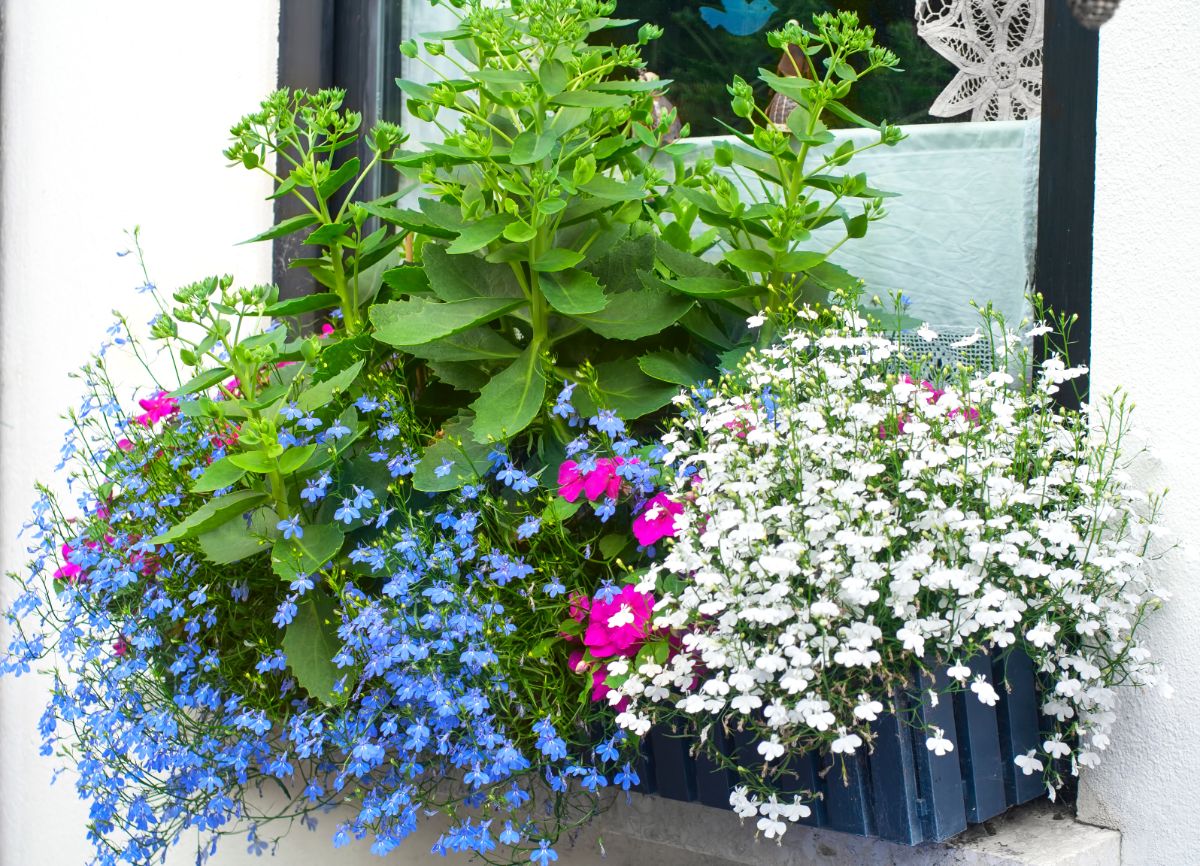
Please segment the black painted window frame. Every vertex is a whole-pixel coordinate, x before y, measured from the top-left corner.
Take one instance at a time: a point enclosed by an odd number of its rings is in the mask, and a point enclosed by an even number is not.
[[[1067,0],[1045,0],[1045,51],[1039,180],[1039,199],[1034,284],[1052,310],[1077,317],[1071,332],[1070,355],[1072,362],[1087,363],[1090,357],[1099,41],[1098,33],[1079,24],[1069,11]],[[333,86],[346,88],[348,105],[362,112],[365,128],[391,112],[399,92],[389,85],[393,76],[379,73],[395,57],[400,38],[399,3],[387,0],[288,0],[280,6],[279,86],[310,89]],[[296,255],[295,242],[276,242],[274,275],[287,295],[310,290],[295,271],[288,272],[285,262]],[[277,217],[291,216],[284,201],[277,205]]]

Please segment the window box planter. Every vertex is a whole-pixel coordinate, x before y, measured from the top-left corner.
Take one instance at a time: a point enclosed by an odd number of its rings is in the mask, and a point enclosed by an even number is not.
[[[1046,793],[1041,772],[1026,776],[1013,759],[1040,746],[1039,697],[1033,662],[1020,650],[973,658],[969,664],[975,674],[986,674],[1000,696],[994,708],[980,702],[970,690],[933,698],[930,691],[945,692],[951,685],[944,668],[934,683],[924,676],[919,694],[909,693],[896,697],[902,715],[884,714],[872,726],[875,736],[873,750],[846,757],[812,752],[793,756],[788,769],[795,775],[792,791],[810,790],[819,794],[809,804],[813,813],[799,824],[911,845],[941,841]],[[719,768],[704,755],[696,755],[695,735],[656,727],[645,740],[641,792],[727,810],[737,774]],[[716,731],[718,749],[745,766],[757,763],[753,742],[742,735]],[[924,732],[901,717],[909,713],[918,726],[939,726],[955,748],[941,757],[926,748]]]

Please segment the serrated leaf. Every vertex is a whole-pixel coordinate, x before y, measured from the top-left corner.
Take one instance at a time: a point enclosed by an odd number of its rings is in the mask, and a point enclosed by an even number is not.
[[[564,91],[569,82],[569,74],[566,67],[560,60],[550,58],[543,61],[538,70],[538,80],[547,96],[553,97]]]
[[[747,284],[745,281],[724,277],[682,277],[663,281],[675,290],[692,297],[709,299],[716,298],[728,298],[754,294],[761,290]]]
[[[425,268],[415,265],[405,265],[385,270],[382,275],[382,283],[399,294],[421,294],[430,291],[430,280]],[[426,249],[433,249],[432,245]]]
[[[586,90],[561,92],[551,100],[552,104],[563,106],[583,107],[591,109],[608,108],[618,108],[629,104],[632,100],[630,96]]]
[[[488,456],[492,446],[477,441],[470,430],[475,418],[468,414],[462,414],[446,424],[442,435],[426,448],[424,454],[413,475],[413,484],[416,489],[425,492],[444,492],[457,489],[465,484],[476,482],[483,477],[489,467]],[[438,474],[440,469],[448,463],[448,467],[443,474]]]
[[[442,246],[428,243],[422,250],[423,269],[428,277],[429,287],[441,300],[449,302],[485,297],[521,299],[524,295],[509,266],[494,264],[473,255],[452,255]]]
[[[572,268],[544,277],[540,284],[542,292],[548,302],[556,311],[569,315],[595,313],[607,306],[610,300],[594,275],[582,270]]]
[[[687,355],[679,351],[668,351],[664,350],[642,356],[637,360],[641,370],[653,379],[686,387],[690,387],[711,377],[714,373],[703,362],[693,356]]]
[[[279,533],[277,526],[279,519],[275,511],[268,507],[261,507],[249,513],[249,520],[230,520],[215,529],[197,536],[197,541],[207,561],[225,566],[268,551]]]
[[[337,633],[337,621],[333,600],[323,593],[312,591],[299,602],[296,615],[285,631],[282,646],[290,668],[298,683],[314,698],[326,704],[335,704],[337,697],[333,689],[340,675],[333,658],[340,651],[341,643]]]
[[[483,326],[456,334],[419,346],[405,346],[399,348],[423,359],[439,362],[459,362],[464,361],[513,359],[519,356],[520,350],[489,326]]]
[[[313,575],[339,553],[344,542],[344,533],[339,527],[329,524],[315,524],[300,527],[303,534],[300,538],[278,539],[272,549],[272,567],[278,577],[285,582],[292,582],[299,574]]]
[[[243,490],[210,500],[167,531],[151,539],[150,543],[156,545],[171,543],[190,538],[213,529],[261,504],[268,498],[267,494],[259,491]]]
[[[661,244],[656,247],[657,256],[669,269],[672,273],[681,277],[698,278],[728,278],[728,274],[716,265],[688,252],[683,251],[669,244]],[[677,226],[677,223],[671,223],[670,226]]]
[[[679,388],[652,379],[642,372],[636,361],[628,359],[596,364],[599,395],[599,405],[587,394],[576,391],[576,404],[581,414],[593,414],[597,408],[610,408],[625,420],[634,420],[666,406],[678,392]]]
[[[545,132],[540,133],[534,129],[527,129],[514,139],[509,158],[511,163],[515,165],[526,165],[539,162],[546,158],[553,150],[557,140],[552,134]]]
[[[544,403],[547,383],[542,367],[542,361],[537,345],[530,345],[516,361],[489,381],[471,406],[476,416],[471,430],[477,442],[506,441],[525,429],[540,412]]]
[[[455,255],[459,255],[473,252],[483,248],[500,237],[511,218],[507,216],[497,214],[464,226],[457,239],[446,248],[446,252]]]
[[[395,346],[409,346],[420,345],[470,329],[509,313],[525,303],[523,299],[493,298],[478,298],[449,302],[439,302],[418,297],[373,306],[368,314],[374,329],[373,337],[381,342]]]
[[[213,462],[205,470],[192,484],[190,489],[196,493],[207,493],[228,487],[240,480],[247,473],[246,469],[238,466],[226,457]]]
[[[643,271],[638,273],[645,286],[643,290],[624,293],[613,298],[605,309],[593,314],[579,315],[573,317],[594,332],[611,339],[624,340],[633,340],[660,333],[684,315],[695,304],[692,299],[670,290],[648,272]]]

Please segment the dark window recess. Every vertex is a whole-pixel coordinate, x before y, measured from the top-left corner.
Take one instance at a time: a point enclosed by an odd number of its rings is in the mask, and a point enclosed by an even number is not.
[[[289,0],[281,4],[278,86],[311,90],[335,86],[347,90],[345,105],[363,114],[362,128],[369,130],[378,119],[395,115],[399,108],[399,91],[393,81],[399,75],[400,7],[398,0]],[[314,286],[307,272],[288,269],[287,262],[304,255],[299,236],[293,235],[275,242],[273,274],[284,298],[313,292]],[[377,170],[358,190],[362,198],[375,198],[388,190],[381,185],[385,173]],[[288,197],[275,202],[276,221],[300,214],[301,205]],[[357,154],[366,164],[370,157],[364,140],[360,139],[357,150],[342,151],[344,159]]]
[[[743,124],[732,113],[726,87],[735,73],[755,86],[761,106],[771,98],[766,86],[757,80],[759,67],[776,71],[782,60],[781,52],[767,45],[766,34],[793,19],[808,26],[814,14],[841,9],[857,12],[861,21],[876,28],[878,41],[899,55],[904,74],[879,74],[854,93],[850,107],[866,117],[901,124],[937,122],[927,111],[957,70],[928,46],[917,33],[913,0],[709,0],[618,0],[617,17],[638,19],[662,26],[664,35],[643,50],[647,68],[661,78],[673,80],[669,96],[694,137],[727,134],[720,121],[742,129]],[[614,31],[618,39],[636,40],[636,26]]]
[[[758,67],[775,68],[781,59],[762,36],[792,18],[805,22],[814,13],[838,8],[854,10],[877,29],[880,41],[900,55],[905,74],[879,77],[859,91],[862,99],[855,107],[865,116],[900,123],[936,122],[927,110],[956,70],[921,41],[914,24],[914,0],[687,0],[619,0],[618,13],[663,25],[665,37],[647,51],[647,66],[662,77],[676,79],[671,95],[695,136],[723,132],[713,118],[729,119],[725,86],[735,72],[753,82]],[[1045,52],[1035,285],[1054,310],[1078,316],[1070,347],[1072,361],[1085,362],[1090,354],[1092,256],[1098,56],[1098,34],[1079,25],[1070,13],[1068,0],[1045,0]],[[393,80],[399,75],[400,0],[289,0],[281,5],[280,86],[311,88],[336,85],[347,89],[347,105],[363,112],[366,127],[379,117],[401,117],[401,99]],[[283,266],[296,252],[295,242],[277,245],[275,274],[287,296],[307,291],[305,276]],[[367,196],[389,191],[377,180],[362,193]],[[276,204],[279,219],[293,214],[290,203]]]

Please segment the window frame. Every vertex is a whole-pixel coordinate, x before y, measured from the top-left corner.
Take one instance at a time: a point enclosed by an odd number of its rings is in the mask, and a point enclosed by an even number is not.
[[[1038,208],[1033,283],[1052,310],[1075,318],[1068,348],[1073,363],[1088,363],[1090,356],[1099,48],[1099,32],[1084,27],[1071,14],[1067,0],[1045,0],[1045,28]],[[386,115],[393,89],[381,84],[396,67],[387,65],[401,39],[401,0],[287,0],[280,12],[279,86],[312,89],[335,86],[347,89],[347,105],[362,112],[364,128]],[[286,269],[286,261],[296,254],[297,240],[276,242],[274,275],[285,296],[307,292],[304,275]],[[1063,401],[1073,403],[1086,396],[1087,378],[1075,394],[1064,395]],[[291,217],[290,204],[282,200],[276,204],[276,218]],[[374,188],[362,190],[367,197],[378,193],[378,180],[373,178]]]

